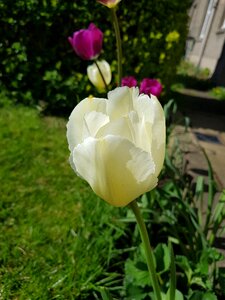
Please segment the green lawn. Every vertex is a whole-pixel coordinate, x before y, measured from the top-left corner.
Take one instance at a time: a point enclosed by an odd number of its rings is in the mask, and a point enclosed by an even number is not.
[[[94,195],[86,183],[77,177],[72,170],[68,162],[69,153],[66,138],[66,120],[53,117],[41,117],[35,109],[20,106],[12,107],[8,106],[0,109],[0,193],[1,197],[0,210],[0,299],[39,299],[43,300],[56,299],[95,299],[89,292],[93,283],[102,278],[102,274],[113,255],[113,244],[123,233],[117,218],[124,210],[111,207]]]

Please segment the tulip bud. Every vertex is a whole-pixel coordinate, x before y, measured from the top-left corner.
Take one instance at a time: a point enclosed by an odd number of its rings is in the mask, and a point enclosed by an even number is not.
[[[159,97],[162,91],[162,87],[161,83],[157,80],[156,79],[144,78],[141,83],[140,86],[140,93],[143,93],[149,95],[151,94],[157,97]]]
[[[137,79],[136,81],[135,77],[131,76],[127,76],[127,77],[122,78],[122,86],[132,87],[136,87],[137,85]]]
[[[87,70],[87,74],[89,79],[96,88],[100,90],[104,90],[106,88],[104,84],[108,85],[111,81],[112,76],[110,66],[107,61],[103,60],[100,61],[97,61],[97,62],[92,64],[93,65],[88,66]],[[102,75],[101,75],[98,68],[99,67],[100,68]],[[104,76],[105,84],[103,80],[102,76]],[[97,67],[96,63],[98,64],[98,67]]]
[[[116,6],[121,0],[97,0],[98,2],[108,7],[108,8],[112,8]]]
[[[148,95],[139,94],[138,88],[119,87],[108,93],[108,99],[96,98],[87,98],[81,101],[74,109],[70,116],[67,126],[67,136],[70,152],[70,162],[72,167],[79,176],[86,180],[97,195],[109,203],[115,206],[125,206],[144,193],[154,188],[157,184],[159,174],[162,168],[165,154],[165,119],[162,107],[155,96],[151,96],[151,102]]]
[[[94,59],[98,57],[102,49],[103,35],[102,31],[95,26],[95,24],[91,23],[88,28],[89,29],[82,29],[78,31],[74,32],[72,37],[68,37],[68,41],[69,41],[72,47],[78,56],[85,60],[90,60]]]

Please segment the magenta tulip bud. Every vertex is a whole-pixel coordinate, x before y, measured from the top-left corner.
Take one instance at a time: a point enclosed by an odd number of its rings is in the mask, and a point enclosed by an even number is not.
[[[101,30],[94,25],[96,24],[91,23],[88,28],[89,29],[82,29],[78,31],[74,32],[72,37],[68,37],[68,41],[69,41],[72,47],[78,56],[85,60],[91,60],[97,58],[102,50],[103,34]]]
[[[137,85],[137,80],[132,76],[129,76],[122,78],[122,86],[126,86],[131,88],[132,87],[136,87]]]
[[[149,95],[151,94],[157,97],[161,94],[162,90],[162,86],[160,82],[157,80],[156,79],[144,78],[141,83],[140,86],[140,93],[143,93]]]

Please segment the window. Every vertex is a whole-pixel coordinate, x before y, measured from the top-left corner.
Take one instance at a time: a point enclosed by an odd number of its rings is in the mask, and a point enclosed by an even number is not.
[[[222,23],[221,29],[224,30],[225,30],[225,17]]]
[[[218,28],[218,33],[223,32],[225,31],[225,7],[223,13],[221,16],[221,17]]]
[[[211,24],[211,23],[215,9],[216,3],[217,5],[218,0],[209,0],[209,1],[206,13],[199,37],[201,38],[199,39],[204,39],[205,35],[206,36]]]

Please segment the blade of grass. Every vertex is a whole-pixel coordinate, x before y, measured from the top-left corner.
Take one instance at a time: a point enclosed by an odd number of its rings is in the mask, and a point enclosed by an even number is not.
[[[113,299],[108,290],[108,289],[102,287],[100,290],[101,295],[103,300],[113,300]]]
[[[196,202],[200,201],[200,210],[198,207],[198,220],[200,225],[202,226],[202,221],[203,201],[204,185],[204,178],[203,176],[199,176],[197,179],[196,184],[195,194]]]
[[[219,200],[215,208],[214,213],[212,217],[211,223],[209,224],[212,225],[212,230],[210,233],[209,240],[209,242],[211,246],[214,242],[218,231],[221,225],[224,220],[225,214],[225,190],[223,190]]]

